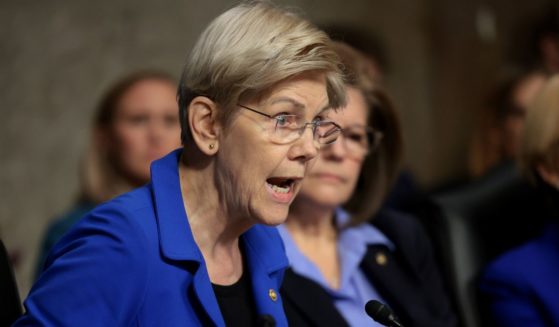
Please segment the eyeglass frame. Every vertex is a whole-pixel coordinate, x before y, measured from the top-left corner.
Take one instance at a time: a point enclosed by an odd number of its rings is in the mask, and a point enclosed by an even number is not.
[[[343,137],[343,144],[346,150],[350,153],[360,157],[365,157],[375,152],[379,147],[385,134],[381,131],[375,129],[370,126],[364,126],[360,125],[358,126],[352,126],[341,129],[341,134]],[[369,147],[363,147],[363,153],[355,153],[351,151],[348,151],[347,144],[348,138],[346,134],[349,130],[356,127],[364,128],[366,132],[366,137],[374,140],[374,142],[369,142]]]
[[[327,120],[319,120],[311,122],[305,122],[302,126],[298,126],[296,130],[298,131],[299,137],[294,139],[293,141],[287,142],[284,144],[289,144],[294,142],[300,138],[303,134],[308,125],[312,125],[313,140],[317,142],[320,148],[330,145],[336,142],[341,134],[342,134],[342,130],[341,126],[333,121]],[[322,143],[319,141],[319,137],[316,131],[318,126],[327,123],[333,125],[332,131],[337,131],[338,134],[334,140],[328,143]],[[273,120],[277,121],[277,117],[257,110],[246,106],[239,103],[236,104],[242,108],[258,114]],[[298,116],[293,114],[283,114],[286,116]]]

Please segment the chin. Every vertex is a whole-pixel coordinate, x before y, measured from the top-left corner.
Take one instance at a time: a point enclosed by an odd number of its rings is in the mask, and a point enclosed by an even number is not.
[[[256,223],[270,226],[274,226],[282,224],[286,221],[288,215],[289,207],[285,205],[285,208],[268,208],[264,210],[262,214],[259,214],[256,218]]]
[[[322,207],[332,207],[334,208],[340,206],[348,201],[350,197],[346,194],[340,194],[341,192],[336,193],[332,192],[324,192],[320,193],[307,194],[303,193],[299,196],[298,201],[303,202],[308,202],[313,203]]]

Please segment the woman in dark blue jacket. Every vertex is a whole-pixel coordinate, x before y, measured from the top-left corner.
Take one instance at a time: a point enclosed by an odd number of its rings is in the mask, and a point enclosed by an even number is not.
[[[277,225],[286,219],[289,207],[311,162],[321,148],[335,141],[340,132],[339,126],[327,119],[328,112],[345,104],[345,94],[338,61],[325,34],[297,16],[265,3],[253,2],[234,7],[214,20],[201,35],[186,64],[179,88],[179,106],[183,147],[152,164],[150,183],[98,207],[77,223],[52,250],[46,261],[45,268],[25,302],[26,313],[15,325],[68,326],[167,326],[228,325],[251,326],[262,320],[283,326],[287,324],[278,290],[287,262],[279,235],[275,229],[264,225]]]
[[[336,43],[334,47],[343,62],[347,77],[347,107],[331,116],[342,128],[340,139],[330,147],[322,149],[316,162],[306,177],[301,191],[291,208],[286,223],[279,227],[290,263],[282,288],[285,310],[291,326],[378,326],[365,312],[365,303],[374,299],[387,303],[405,326],[419,326],[440,327],[455,326],[456,322],[438,272],[429,240],[418,222],[412,217],[390,210],[378,210],[398,171],[402,144],[397,115],[389,99],[372,78],[372,68],[368,58],[343,43]],[[373,217],[372,224],[366,221]]]
[[[543,193],[549,205],[551,218],[541,236],[507,252],[498,258],[488,266],[481,279],[481,291],[496,326],[559,326],[559,264],[559,105],[559,75],[555,75],[547,82],[531,104],[527,111],[520,161],[524,172],[533,180]],[[530,224],[530,217],[526,217],[526,223]]]

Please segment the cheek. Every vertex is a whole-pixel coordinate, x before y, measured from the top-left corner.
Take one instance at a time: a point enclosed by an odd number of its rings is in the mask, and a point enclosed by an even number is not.
[[[229,197],[228,202],[234,201],[236,206],[246,202],[249,195],[253,193],[257,185],[256,180],[260,173],[259,156],[259,148],[248,142],[241,144],[232,140],[243,140],[242,136],[233,135],[226,137],[224,142],[220,142],[220,149],[217,154],[216,163],[216,174],[218,177],[218,183],[223,190],[223,194]]]
[[[348,173],[349,171],[348,177],[349,177],[351,181],[352,189],[354,189],[357,183],[359,176],[360,175],[363,163],[363,160],[348,160],[347,165],[346,163],[347,169]]]
[[[344,184],[334,184],[326,182],[317,178],[309,177],[305,179],[302,188],[301,193],[320,202],[336,206],[341,205],[349,200],[353,193],[357,184],[363,162],[359,160],[355,160],[345,159],[344,162],[334,166],[320,166],[323,164],[321,160],[318,160],[314,167],[318,170],[326,172],[331,168],[332,172],[342,173],[346,180]]]
[[[144,150],[145,144],[144,136],[141,130],[127,127],[123,127],[118,129],[115,134],[115,143],[118,145],[116,150],[118,155],[119,153],[125,156],[124,159],[129,156],[137,156]]]
[[[524,124],[524,120],[520,118],[509,118],[506,122],[505,126],[506,132],[509,136],[510,137],[515,137],[520,136],[521,133],[523,129]]]
[[[505,126],[504,138],[505,150],[508,155],[515,155],[520,145],[523,133],[524,127],[524,121],[521,119],[509,119]]]
[[[319,161],[319,156],[315,156],[315,157],[309,160],[306,164],[305,174],[304,178],[305,177],[312,171]]]
[[[126,173],[141,179],[145,179],[149,178],[149,171],[150,161],[146,149],[146,143],[141,130],[132,128],[120,128],[115,131],[113,152],[113,156],[117,161],[121,169]]]
[[[181,130],[179,125],[177,123],[177,126],[169,128],[166,129],[164,136],[164,143],[169,145],[171,148],[169,151],[173,150],[181,145],[180,134]]]
[[[262,174],[262,168],[258,164],[258,159],[254,155],[257,151],[251,153],[242,149],[235,150],[233,149],[229,149],[220,152],[216,161],[215,173],[218,192],[221,196],[222,202],[228,212],[233,215],[237,215],[243,217],[249,217],[258,216],[260,199],[261,194],[265,191],[264,184],[260,182]]]

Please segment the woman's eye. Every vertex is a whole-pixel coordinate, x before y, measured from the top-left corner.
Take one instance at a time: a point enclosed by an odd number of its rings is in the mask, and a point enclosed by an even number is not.
[[[287,123],[287,119],[285,115],[278,115],[280,116],[276,116],[275,118],[277,122],[277,124],[281,126],[286,124]]]
[[[364,138],[364,136],[360,134],[350,134],[347,136],[349,140],[359,143],[363,142]]]
[[[274,117],[276,121],[276,126],[279,127],[288,127],[292,125],[294,125],[296,120],[294,115],[286,114],[282,114],[284,113],[280,114],[279,114]]]
[[[164,121],[165,125],[169,127],[174,127],[172,126],[178,125],[179,121],[178,117],[174,116],[166,116],[164,119]]]
[[[314,118],[313,121],[314,122],[320,122],[325,120],[322,116],[318,116]]]
[[[136,116],[128,117],[127,121],[132,124],[135,125],[139,125],[144,124],[148,122],[148,117],[143,115],[140,115]]]

